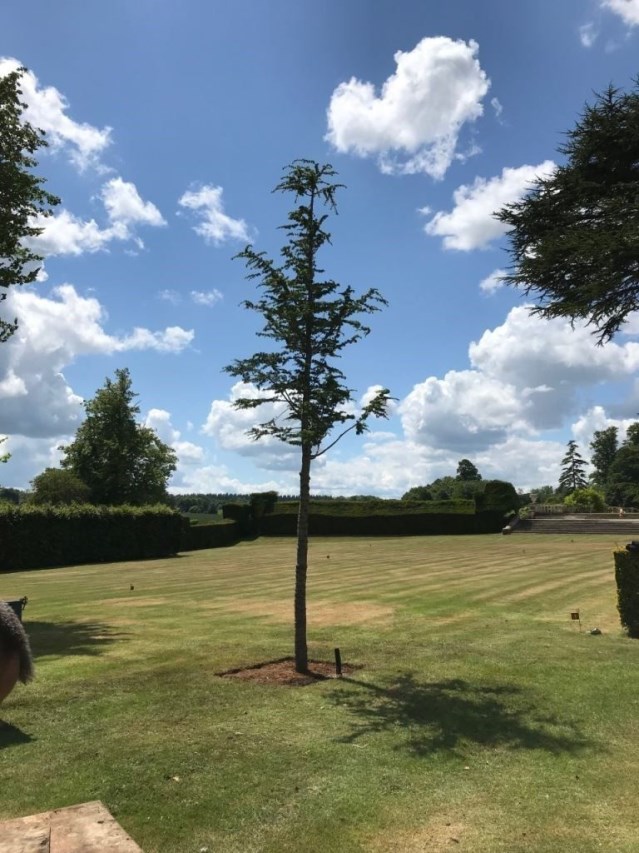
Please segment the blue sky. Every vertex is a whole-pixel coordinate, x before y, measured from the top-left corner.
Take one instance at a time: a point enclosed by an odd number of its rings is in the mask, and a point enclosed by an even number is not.
[[[389,299],[389,308],[371,318],[371,336],[345,354],[342,365],[358,405],[372,386],[386,385],[398,400],[389,420],[374,422],[368,436],[346,440],[314,467],[313,488],[319,493],[400,495],[409,487],[455,471],[458,459],[468,456],[487,477],[505,478],[524,488],[556,481],[566,440],[575,437],[586,456],[592,432],[613,423],[624,429],[639,409],[639,319],[633,318],[613,343],[597,349],[588,330],[530,317],[521,294],[500,286],[494,276],[507,265],[505,235],[491,213],[519,197],[535,175],[552,172],[563,132],[572,127],[585,102],[610,83],[627,88],[638,72],[639,0],[448,0],[445,4],[413,0],[287,0],[212,2],[201,0],[113,0],[108,4],[37,0],[5,9],[0,40],[0,75],[21,63],[30,69],[24,90],[31,122],[47,130],[51,144],[37,170],[63,201],[36,244],[46,259],[40,283],[11,291],[3,309],[20,318],[20,331],[0,349],[0,435],[7,435],[12,458],[0,471],[1,485],[25,487],[36,474],[59,459],[58,447],[71,439],[83,415],[82,405],[118,367],[130,367],[143,419],[177,449],[180,464],[170,486],[173,491],[297,491],[297,458],[291,449],[246,438],[252,415],[235,411],[231,401],[245,392],[221,368],[257,349],[259,320],[239,305],[254,293],[241,262],[231,259],[247,242],[277,257],[289,201],[270,193],[285,165],[298,156],[334,164],[344,185],[323,265],[334,278],[359,290],[375,286]]]

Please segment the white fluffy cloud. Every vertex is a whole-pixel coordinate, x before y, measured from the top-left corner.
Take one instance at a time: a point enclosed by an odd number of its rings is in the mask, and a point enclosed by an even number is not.
[[[599,387],[610,381],[632,381],[639,371],[639,343],[631,340],[598,347],[588,328],[577,323],[574,329],[564,319],[544,320],[531,314],[526,306],[513,308],[501,324],[487,331],[469,346],[469,368],[449,371],[443,377],[431,376],[418,383],[399,403],[384,431],[368,433],[363,440],[341,443],[313,467],[312,486],[315,493],[400,495],[413,485],[426,483],[454,471],[460,457],[471,457],[486,478],[507,479],[524,488],[556,482],[565,450],[564,441],[546,438],[546,431],[572,426],[572,433],[586,452],[594,430],[612,424],[619,425],[622,436],[630,420],[614,420],[599,405],[582,414],[584,395],[591,399]],[[233,402],[242,396],[261,396],[252,386],[236,383],[227,400],[214,400],[203,432],[215,438],[219,450],[236,453],[267,473],[277,472],[278,490],[296,491],[297,453],[272,439],[253,442],[245,432],[259,421],[282,416],[284,409],[266,403],[263,411],[234,409]],[[189,480],[190,485],[228,482],[228,470],[216,464]],[[374,385],[363,394],[359,404],[364,405],[378,388]],[[186,489],[186,479],[179,486]]]
[[[314,468],[312,482],[314,492],[339,495],[362,494],[379,494],[391,497],[401,495],[414,485],[422,485],[455,472],[459,460],[464,454],[457,449],[436,448],[404,439],[379,441],[366,441],[357,455],[348,459],[342,459],[335,455],[327,458],[325,466]],[[472,458],[484,477],[510,481],[523,488],[556,482],[559,476],[560,462],[565,452],[565,445],[560,442],[521,437],[514,435],[484,451],[473,451]]]
[[[233,384],[228,400],[213,400],[207,419],[200,432],[215,438],[219,448],[226,451],[232,451],[251,460],[261,468],[271,471],[276,470],[282,472],[298,472],[300,457],[298,448],[284,443],[271,436],[266,436],[256,441],[247,434],[253,426],[275,419],[278,423],[285,423],[287,408],[284,403],[276,403],[266,402],[254,409],[236,409],[235,404],[239,398],[261,399],[268,396],[266,392],[258,390],[253,384],[240,382]],[[381,390],[382,386],[376,385],[368,388],[362,395],[358,404],[352,403],[343,408],[350,414],[355,414]],[[326,460],[322,455],[315,464],[316,470],[322,469]],[[389,409],[389,415],[395,411],[396,405],[392,400]],[[376,420],[370,420],[369,427],[374,428]]]
[[[241,479],[230,473],[228,467],[224,465],[205,465],[203,466],[194,466],[189,470],[185,470],[169,487],[169,491],[173,493],[219,493],[242,494],[272,490],[284,493],[295,491],[290,482],[272,479],[249,481]]]
[[[268,396],[249,383],[237,382],[232,386],[228,400],[214,400],[201,432],[215,438],[220,448],[236,452],[245,457],[259,458],[260,468],[294,470],[298,467],[299,452],[269,435],[257,441],[246,434],[256,424],[268,421],[273,418],[281,420],[285,416],[286,408],[284,403],[265,403],[255,409],[236,409],[235,402],[240,398],[249,398],[258,399]]]
[[[42,234],[29,239],[29,245],[42,256],[72,255],[77,256],[87,253],[94,253],[105,249],[112,240],[125,240],[129,235],[129,231],[124,225],[101,228],[94,219],[86,221],[75,216],[66,209],[62,209],[58,214],[50,217],[40,217],[35,222],[36,226],[42,228]]]
[[[29,240],[30,246],[43,256],[70,255],[78,256],[87,253],[93,253],[104,250],[114,241],[133,241],[140,249],[144,245],[136,233],[137,226],[164,226],[166,223],[157,207],[153,203],[144,201],[133,183],[123,181],[119,176],[106,182],[101,189],[100,196],[105,208],[109,224],[102,227],[93,219],[83,221],[64,208],[54,216],[36,218],[33,224],[43,229],[41,234]]]
[[[211,307],[223,299],[223,294],[218,290],[214,288],[214,289],[207,291],[191,291],[190,295],[192,300],[194,303],[202,306]]]
[[[605,382],[631,378],[639,368],[639,344],[631,341],[623,345],[612,343],[598,348],[588,327],[578,323],[573,330],[568,321],[562,319],[544,320],[531,315],[526,307],[518,307],[511,310],[503,324],[484,333],[479,341],[470,343],[469,354],[472,367],[482,375],[515,387],[517,396],[524,406],[523,415],[531,430],[560,428],[565,420],[576,413],[579,391],[593,388]]]
[[[442,378],[430,377],[415,386],[399,406],[404,432],[409,441],[423,446],[444,448],[465,454],[489,454],[494,457],[497,448],[515,437],[519,440],[535,440],[540,430],[560,428],[578,410],[578,391],[593,388],[603,382],[633,377],[639,367],[639,345],[634,342],[597,347],[588,329],[578,324],[573,331],[567,321],[557,319],[549,321],[532,316],[524,306],[511,310],[503,324],[484,333],[480,340],[469,345],[470,370],[451,371]]]
[[[212,307],[224,299],[222,292],[215,288],[208,291],[200,291],[192,290],[189,294],[190,300],[197,305],[205,307]],[[174,305],[182,304],[183,296],[180,292],[173,289],[165,289],[157,292],[157,297]]]
[[[614,13],[618,15],[628,27],[639,26],[639,0],[601,0],[602,7],[610,9]]]
[[[28,105],[23,117],[33,125],[45,131],[53,149],[63,149],[77,168],[82,171],[91,165],[101,168],[100,156],[111,143],[111,127],[97,128],[87,123],[74,121],[67,113],[69,105],[65,97],[54,86],[42,86],[33,72],[27,71],[22,78],[23,101]],[[21,64],[16,58],[0,57],[0,76],[4,76],[18,68]]]
[[[157,207],[150,201],[144,201],[133,183],[124,181],[120,176],[111,179],[104,184],[100,194],[110,221],[114,223],[121,223],[125,225],[142,224],[153,226],[163,226],[167,224]]]
[[[587,385],[631,375],[639,369],[639,343],[629,342],[622,345],[613,342],[601,347],[597,346],[590,329],[581,323],[572,328],[569,321],[561,318],[545,320],[531,314],[525,305],[511,310],[503,324],[492,330],[485,331],[479,341],[469,344],[470,363],[485,374],[516,382],[519,388],[529,388],[551,383],[557,384],[558,378],[566,385]]]
[[[196,465],[202,462],[205,456],[204,448],[194,443],[182,440],[180,431],[172,425],[170,412],[162,409],[152,408],[148,413],[145,420],[145,425],[153,429],[162,441],[174,449],[178,457],[178,466],[176,475],[179,479],[182,474],[183,470],[189,466]]]
[[[588,22],[579,27],[579,35],[581,43],[584,47],[589,48],[594,44],[598,37],[598,31],[594,23],[595,22]]]
[[[162,300],[171,303],[172,305],[176,305],[180,304],[181,300],[181,295],[178,291],[171,289],[163,289],[157,293],[157,297]]]
[[[503,168],[501,175],[490,179],[476,178],[472,185],[461,185],[453,193],[454,207],[450,212],[439,211],[426,225],[425,230],[428,235],[443,237],[443,248],[465,251],[486,247],[490,242],[506,233],[508,227],[496,219],[494,214],[507,204],[511,204],[523,196],[526,190],[537,177],[547,177],[557,168],[552,161],[547,160],[537,166],[526,165],[516,168]]]
[[[634,342],[597,347],[588,328],[559,320],[546,321],[531,315],[525,306],[512,309],[501,325],[484,333],[469,349],[471,369],[448,372],[443,378],[429,377],[419,384],[398,404],[404,439],[366,443],[363,454],[345,463],[331,458],[313,481],[341,483],[345,492],[349,476],[352,484],[350,491],[377,491],[374,483],[394,494],[452,471],[459,457],[470,456],[486,476],[509,479],[523,487],[556,482],[564,447],[561,442],[544,440],[542,430],[561,427],[578,414],[578,392],[592,392],[601,382],[633,378],[639,369],[639,346]],[[596,407],[573,424],[573,434],[586,448],[594,430],[612,424],[619,425],[622,434],[630,421],[609,419],[601,407]]]
[[[492,295],[504,286],[504,282],[500,279],[506,275],[506,270],[500,268],[495,270],[482,280],[479,285],[480,290],[488,295]]]
[[[153,332],[143,327],[135,327],[131,333],[121,338],[110,338],[113,352],[120,351],[149,349],[166,353],[179,353],[190,344],[194,337],[194,331],[184,329],[179,326],[170,326],[161,331]]]
[[[3,484],[11,483],[18,488],[26,488],[31,480],[38,474],[48,467],[58,467],[62,456],[60,447],[71,442],[73,437],[69,434],[50,438],[37,438],[18,435],[9,435],[7,443],[2,445],[3,451],[8,451],[11,455],[11,459],[2,467]]]
[[[171,422],[171,416],[169,412],[165,410],[156,408],[151,408],[147,414],[144,425],[154,430],[162,441],[171,445],[180,438],[180,432],[174,428]]]
[[[78,357],[87,354],[107,354],[137,349],[148,349],[166,353],[179,353],[193,340],[194,332],[177,326],[154,332],[143,328],[135,328],[129,335],[117,336],[108,334],[103,327],[106,316],[103,308],[97,299],[80,295],[71,284],[66,284],[56,288],[48,298],[30,289],[11,288],[6,301],[8,316],[17,316],[20,323],[18,331],[0,350],[0,386],[2,397],[2,429],[7,433],[35,437],[57,436],[74,433],[82,417],[82,400],[67,383],[62,370]]]
[[[497,97],[493,97],[490,102],[491,105],[495,113],[496,118],[499,119],[503,111],[503,106]]]
[[[474,121],[483,114],[482,100],[488,91],[490,83],[477,58],[478,46],[473,40],[466,42],[445,37],[423,38],[411,51],[397,51],[394,56],[396,71],[383,84],[379,95],[374,84],[353,77],[347,82],[342,82],[333,92],[327,112],[328,128],[326,138],[337,151],[365,157],[376,155],[383,171],[402,173],[424,172],[435,178],[442,178],[456,155],[459,135],[464,124]]]
[[[400,413],[405,434],[410,441],[434,447],[443,446],[463,454],[477,451],[505,441],[511,429],[525,426],[524,414],[525,402],[520,398],[514,385],[472,370],[448,372],[442,380],[432,376],[416,385],[400,405]]]
[[[590,408],[582,415],[577,420],[572,426],[572,432],[575,439],[586,454],[595,432],[600,431],[612,426],[617,427],[619,440],[623,441],[629,426],[637,421],[636,417],[621,419],[609,417],[602,406],[597,405]]]
[[[192,229],[207,242],[218,246],[229,240],[242,240],[247,242],[251,239],[247,223],[242,219],[234,219],[224,212],[224,207],[222,198],[223,192],[222,186],[204,185],[198,189],[190,190],[182,195],[178,202],[181,207],[194,212],[201,221]]]

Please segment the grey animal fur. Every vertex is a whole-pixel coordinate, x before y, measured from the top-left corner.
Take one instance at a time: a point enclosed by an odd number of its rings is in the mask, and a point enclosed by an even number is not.
[[[34,677],[34,670],[31,650],[28,638],[23,626],[11,607],[6,602],[0,601],[0,665],[5,655],[17,652],[19,656],[19,679],[22,683],[26,683]]]

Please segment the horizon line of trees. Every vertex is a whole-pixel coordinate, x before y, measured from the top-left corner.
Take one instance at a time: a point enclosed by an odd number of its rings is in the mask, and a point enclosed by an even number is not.
[[[103,387],[98,390],[93,398],[85,403],[86,416],[69,445],[60,448],[63,454],[60,468],[49,467],[31,481],[32,490],[28,492],[9,488],[0,489],[0,499],[11,503],[54,504],[89,503],[99,505],[140,505],[160,503],[169,503],[167,488],[168,479],[176,468],[177,456],[174,450],[162,441],[154,430],[138,422],[140,410],[136,403],[129,370],[125,368],[116,370],[114,379],[107,378]]]
[[[557,487],[547,485],[531,490],[530,497],[537,503],[564,503],[568,505],[600,511],[607,506],[624,507],[639,506],[639,421],[628,426],[624,440],[619,442],[619,427],[611,426],[594,432],[589,446],[591,451],[590,462],[593,471],[587,476],[585,472],[588,462],[581,456],[576,441],[572,440],[568,442]]]

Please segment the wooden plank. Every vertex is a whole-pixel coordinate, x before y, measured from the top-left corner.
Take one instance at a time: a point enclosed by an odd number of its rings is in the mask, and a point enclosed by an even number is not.
[[[24,818],[7,821],[0,824],[0,853],[50,853],[50,845],[49,812]]]
[[[119,825],[99,800],[6,822],[0,824],[0,853],[106,853],[144,853],[141,849]]]

